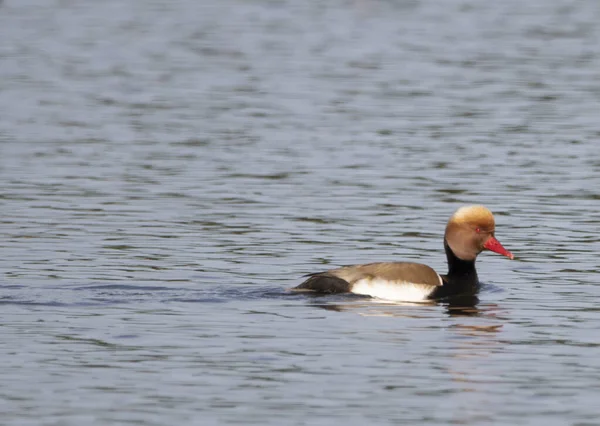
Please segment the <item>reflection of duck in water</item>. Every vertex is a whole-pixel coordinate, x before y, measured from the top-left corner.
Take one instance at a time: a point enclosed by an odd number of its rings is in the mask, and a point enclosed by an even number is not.
[[[409,262],[390,262],[348,266],[319,273],[311,274],[307,280],[295,288],[295,290],[307,290],[322,293],[353,293],[397,301],[421,301],[444,298],[464,294],[475,294],[480,286],[475,266],[476,256],[486,249],[503,255],[513,259],[513,255],[503,247],[495,237],[495,222],[492,213],[484,206],[467,206],[457,210],[448,221],[445,232],[444,243],[449,269],[447,275],[440,275],[427,265]]]
[[[431,306],[436,306],[440,302],[433,300],[427,300],[419,302],[407,302],[397,301],[378,304],[366,303],[359,303],[355,300],[332,302],[329,300],[325,302],[321,302],[317,297],[321,297],[326,294],[313,293],[315,297],[312,306],[326,310],[340,312],[350,312],[354,311],[363,316],[409,317],[417,318],[421,316],[418,312],[411,310],[397,309],[406,306],[420,307]],[[445,298],[441,304],[445,309],[448,316],[453,317],[469,317],[486,316],[495,317],[496,315],[491,313],[498,307],[495,305],[486,305],[482,308],[478,307],[479,299],[475,294],[466,294]],[[500,328],[501,326],[491,326],[494,328]]]

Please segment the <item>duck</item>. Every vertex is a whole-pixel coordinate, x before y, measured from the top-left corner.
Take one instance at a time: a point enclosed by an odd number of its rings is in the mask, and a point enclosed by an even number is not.
[[[476,258],[482,251],[487,250],[514,259],[514,255],[504,247],[495,237],[495,220],[491,210],[478,204],[458,208],[449,219],[445,228],[444,245],[448,266],[447,274],[441,275],[428,265],[411,262],[382,262],[347,266],[306,275],[307,279],[292,290],[325,294],[340,293],[352,293],[385,300],[404,302],[424,302],[467,294],[476,294],[480,286],[475,264]]]

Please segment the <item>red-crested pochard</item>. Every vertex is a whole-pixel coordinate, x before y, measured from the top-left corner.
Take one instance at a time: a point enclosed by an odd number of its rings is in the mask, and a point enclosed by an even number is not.
[[[318,273],[310,274],[308,279],[294,289],[297,290],[308,290],[321,293],[354,293],[384,299],[398,301],[421,301],[442,298],[476,291],[479,285],[475,264],[476,256],[486,249],[513,259],[513,254],[506,250],[494,236],[495,222],[491,211],[482,206],[466,206],[458,209],[448,221],[445,232],[444,243],[449,270],[446,275],[440,275],[427,265],[409,262],[389,262],[347,266]]]

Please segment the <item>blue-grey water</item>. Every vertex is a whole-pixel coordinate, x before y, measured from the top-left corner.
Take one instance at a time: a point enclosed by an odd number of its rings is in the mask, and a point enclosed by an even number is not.
[[[287,425],[446,424],[595,425],[600,419],[600,1],[544,0],[487,2],[471,0],[196,1],[192,0],[3,0],[0,6],[0,420],[1,425]],[[459,205],[486,204],[496,215],[498,239],[517,256],[514,261],[484,252],[477,263],[484,284],[478,303],[421,305],[393,304],[351,296],[311,297],[286,291],[301,282],[301,275],[344,264],[413,259],[445,272],[442,238],[446,220]]]

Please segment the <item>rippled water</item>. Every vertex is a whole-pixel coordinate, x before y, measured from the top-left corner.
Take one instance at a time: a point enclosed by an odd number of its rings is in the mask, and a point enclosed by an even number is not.
[[[4,425],[171,424],[439,424],[597,424],[600,414],[600,259],[600,78],[600,3],[593,0],[475,1],[351,1],[309,2],[275,1],[60,1],[8,0],[0,5],[0,272],[0,375],[1,417]],[[478,262],[480,278],[486,283],[477,303],[416,305],[392,304],[351,296],[312,297],[288,292],[304,274],[343,264],[406,259],[424,262],[445,273],[442,236],[446,220],[458,205],[483,203],[496,213],[498,239],[518,257],[513,261],[485,253]]]

